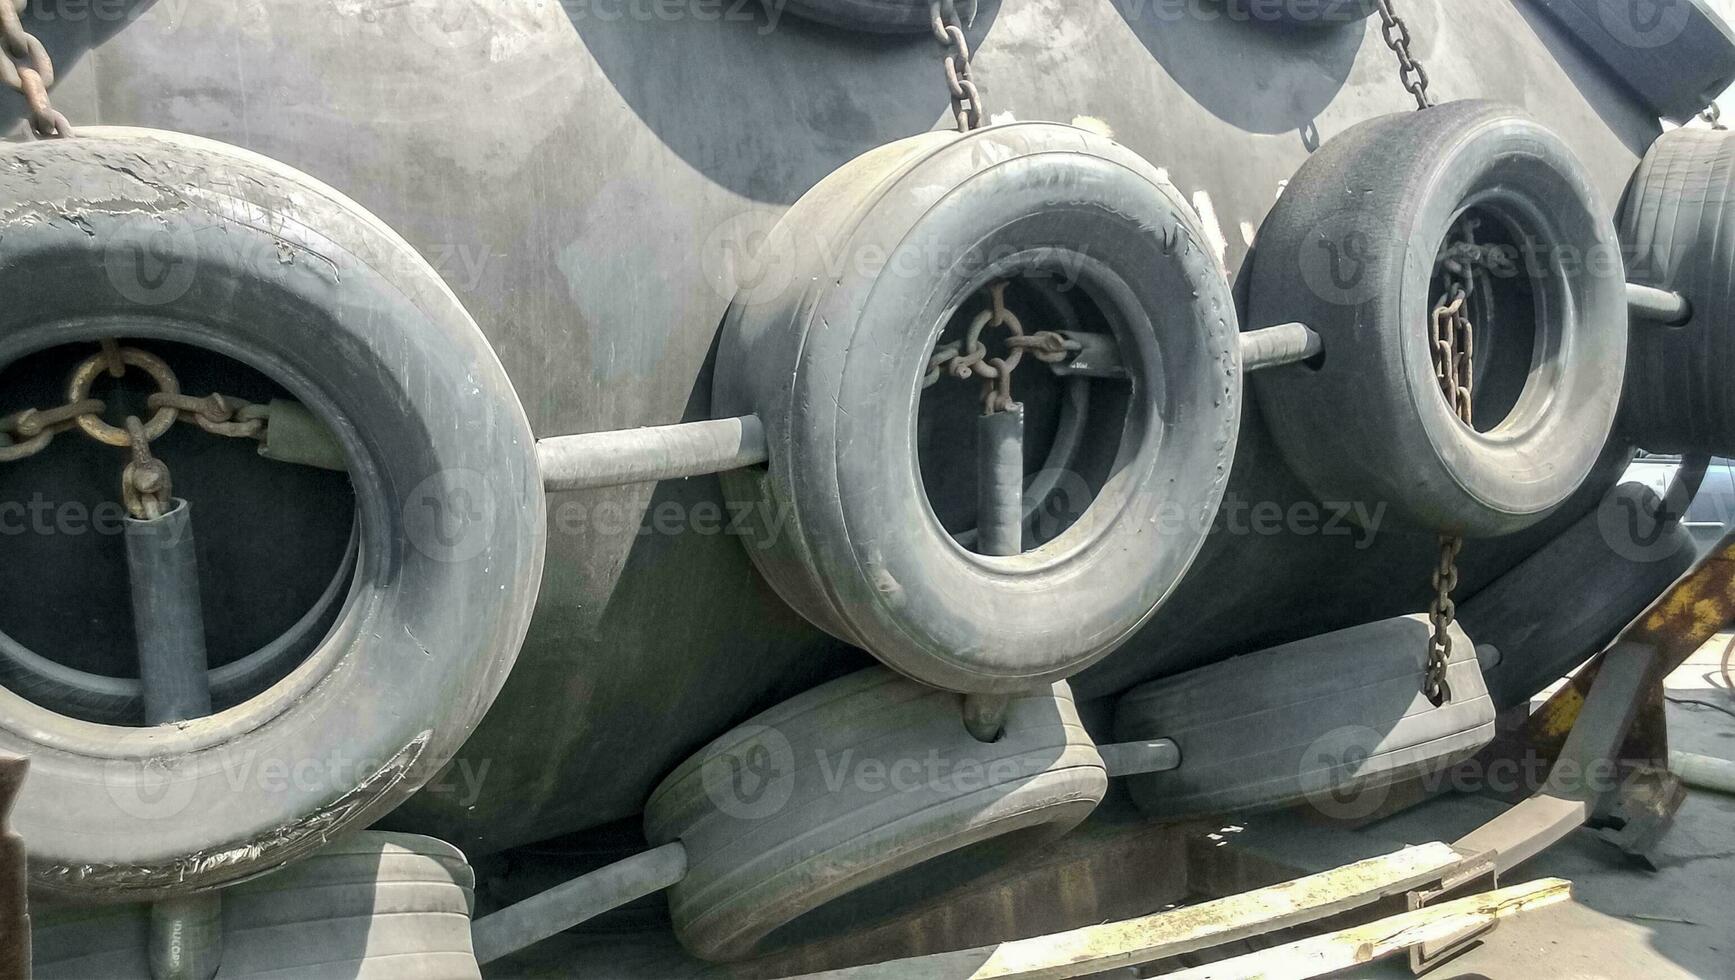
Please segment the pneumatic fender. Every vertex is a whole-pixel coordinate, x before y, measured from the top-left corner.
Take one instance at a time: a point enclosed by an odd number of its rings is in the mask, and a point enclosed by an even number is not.
[[[74,719],[0,688],[0,751],[30,756],[33,771],[12,818],[28,844],[32,888],[93,900],[146,900],[217,887],[285,864],[385,813],[427,781],[454,753],[490,705],[516,658],[538,589],[545,541],[543,499],[531,431],[511,384],[479,328],[437,274],[410,246],[352,200],[281,164],[218,142],[156,131],[92,128],[76,139],[6,146],[0,161],[0,364],[45,347],[115,336],[204,346],[265,373],[321,418],[343,448],[360,527],[355,573],[331,626],[302,662],[274,685],[214,714],[170,726],[125,727]],[[157,276],[144,277],[136,262],[154,258]],[[225,546],[265,549],[271,542],[239,540]]]
[[[930,133],[878,148],[830,175],[789,210],[756,257],[762,275],[736,297],[725,323],[717,361],[713,408],[719,416],[759,415],[769,440],[769,465],[723,475],[730,501],[762,521],[747,549],[779,594],[812,622],[918,680],[953,691],[994,693],[1026,690],[1067,677],[1111,652],[1131,635],[1173,590],[1198,553],[1223,494],[1237,439],[1241,385],[1236,313],[1223,270],[1191,208],[1151,164],[1106,138],[1056,123],[1018,123],[969,133]],[[1109,324],[1131,379],[1123,417],[1091,423],[1113,440],[1113,470],[1075,523],[1048,541],[1009,558],[974,555],[946,532],[928,499],[917,458],[917,414],[936,341],[987,284],[1065,266]]]
[[[1314,363],[1258,373],[1253,385],[1286,460],[1321,499],[1389,507],[1393,518],[1413,528],[1475,536],[1498,536],[1524,529],[1557,508],[1587,479],[1611,433],[1626,369],[1628,327],[1622,264],[1612,221],[1581,164],[1560,138],[1517,108],[1469,100],[1365,122],[1329,141],[1302,166],[1263,225],[1253,253],[1248,317],[1255,327],[1300,320],[1320,333],[1325,351]],[[1500,245],[1511,265],[1482,276],[1469,304],[1474,331],[1474,425],[1461,421],[1437,381],[1431,333],[1433,312],[1443,299],[1442,251],[1467,223],[1475,223],[1484,246]]]
[[[1328,30],[1360,24],[1378,9],[1376,0],[1222,0],[1226,16],[1278,29]]]
[[[1628,253],[1629,275],[1635,282],[1683,294],[1690,306],[1690,318],[1682,325],[1644,324],[1633,336],[1630,364],[1631,381],[1622,413],[1622,432],[1643,449],[1656,453],[1735,454],[1735,393],[1730,392],[1730,379],[1735,376],[1735,182],[1735,143],[1729,131],[1684,128],[1665,133],[1651,147],[1632,181],[1621,216],[1620,233]]]
[[[932,0],[764,0],[769,12],[775,14],[786,12],[810,21],[851,30],[887,34],[931,32],[933,28]],[[979,3],[987,3],[995,0],[956,0],[955,7],[962,22],[967,25],[973,20]]]

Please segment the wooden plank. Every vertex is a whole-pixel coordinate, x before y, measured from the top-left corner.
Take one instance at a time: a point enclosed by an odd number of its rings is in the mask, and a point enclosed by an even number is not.
[[[1264,980],[1307,980],[1358,966],[1420,946],[1486,927],[1501,919],[1570,899],[1571,883],[1558,879],[1544,879],[1402,914],[1365,925],[1358,926],[1178,972],[1162,974],[1165,980],[1242,980],[1253,976]]]
[[[1445,844],[1431,842],[1270,887],[1140,918],[1079,929],[1038,938],[810,975],[806,980],[990,980],[997,977],[1025,980],[1062,980],[1168,958],[1336,915],[1441,879],[1464,861],[1463,854]]]

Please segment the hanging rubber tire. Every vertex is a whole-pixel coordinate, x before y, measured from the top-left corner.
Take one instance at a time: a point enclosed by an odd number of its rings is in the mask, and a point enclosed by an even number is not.
[[[1692,536],[1677,518],[1659,518],[1664,502],[1642,483],[1617,485],[1595,511],[1457,607],[1459,622],[1484,645],[1497,651],[1498,663],[1486,670],[1486,683],[1497,710],[1528,704],[1531,698],[1599,653],[1696,563],[1697,553]]]
[[[222,891],[222,955],[217,980],[304,976],[353,977],[374,980],[480,977],[469,936],[475,875],[459,850],[438,840],[411,834],[364,832],[336,841],[285,869]],[[34,916],[33,955],[37,980],[78,980],[98,976],[120,980],[149,980],[149,906],[133,905],[49,909]]]
[[[1377,9],[1376,0],[1223,0],[1227,15],[1232,19],[1285,29],[1325,30],[1342,28],[1362,23]]]
[[[1004,854],[1063,833],[1087,817],[1108,788],[1103,764],[1081,724],[1066,684],[1014,697],[999,740],[981,743],[964,730],[961,698],[873,668],[821,686],[749,720],[688,760],[660,785],[645,808],[646,836],[656,846],[679,839],[687,850],[689,872],[668,894],[677,935],[689,950],[709,960],[735,960],[848,929],[902,908],[916,894],[936,894],[973,869],[992,866]]]
[[[1136,804],[1146,813],[1168,820],[1277,808],[1307,802],[1331,816],[1364,816],[1376,810],[1388,786],[1408,778],[1442,771],[1473,754],[1494,738],[1495,715],[1470,638],[1454,624],[1448,678],[1453,698],[1437,708],[1421,693],[1431,629],[1428,617],[1417,615],[1373,623],[1239,657],[1132,689],[1117,704],[1114,727],[1117,740],[1125,742],[1167,738],[1177,742],[1182,763],[1174,770],[1129,777],[1128,788]]]
[[[807,20],[847,29],[877,33],[931,33],[930,0],[766,0],[769,10],[780,10]],[[978,0],[957,0],[956,6],[962,22],[967,25],[973,21]]]
[[[1648,151],[1630,187],[1621,217],[1621,237],[1629,252],[1629,276],[1637,283],[1681,293],[1691,305],[1691,319],[1682,326],[1639,323],[1632,334],[1631,379],[1621,419],[1623,432],[1644,450],[1656,453],[1735,454],[1735,395],[1727,389],[1735,372],[1735,232],[1735,142],[1728,131],[1680,129],[1662,135]]]
[[[1628,330],[1622,263],[1612,225],[1580,162],[1557,136],[1515,108],[1484,102],[1461,102],[1361,123],[1326,144],[1297,172],[1260,232],[1253,259],[1249,317],[1256,325],[1301,321],[1323,337],[1324,355],[1314,365],[1262,371],[1253,384],[1288,462],[1322,500],[1390,507],[1392,521],[1416,528],[1475,536],[1498,536],[1528,527],[1562,503],[1586,480],[1609,438],[1625,372]],[[1471,307],[1476,333],[1474,427],[1461,422],[1436,381],[1429,320],[1444,291],[1437,281],[1442,246],[1464,220],[1477,222],[1483,245],[1498,249],[1513,265],[1500,276],[1481,276]]]
[[[0,689],[0,751],[30,756],[33,776],[13,819],[29,844],[33,888],[102,900],[150,899],[209,888],[285,864],[349,828],[364,826],[418,789],[457,750],[492,701],[517,655],[539,584],[544,543],[544,503],[531,432],[510,384],[481,332],[431,267],[376,218],[328,187],[273,161],[213,141],[143,130],[85,129],[79,139],[6,146],[0,157],[0,294],[0,364],[47,346],[117,335],[198,345],[241,361],[279,382],[326,424],[343,446],[362,530],[354,581],[325,637],[288,676],[237,706],[183,725],[129,728],[78,721]]]
[[[756,564],[786,601],[814,623],[917,680],[954,691],[1013,692],[1067,677],[1117,648],[1159,606],[1192,564],[1223,495],[1239,427],[1240,373],[1235,311],[1226,278],[1191,208],[1149,163],[1103,137],[1053,123],[1022,123],[959,134],[931,133],[879,148],[843,167],[803,197],[770,234],[756,262],[766,273],[738,296],[726,321],[717,361],[713,408],[719,416],[759,415],[772,454],[768,466],[723,475],[725,493],[758,522],[747,545]],[[1079,520],[1052,540],[1012,558],[980,557],[961,548],[935,517],[918,464],[914,423],[935,342],[987,282],[1064,270],[1111,328],[1131,378],[1122,421],[1090,424],[1108,437],[1115,466]]]

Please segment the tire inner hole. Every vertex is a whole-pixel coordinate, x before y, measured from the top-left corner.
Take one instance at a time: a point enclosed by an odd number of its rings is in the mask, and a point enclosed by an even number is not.
[[[1033,551],[1060,536],[1084,515],[1112,475],[1127,420],[1132,385],[1124,380],[1060,376],[1028,351],[1012,375],[1012,398],[1024,407],[1024,552]],[[922,392],[917,413],[917,462],[929,505],[938,522],[966,550],[974,551],[977,538],[977,420],[982,414],[983,381],[976,377],[960,380],[943,371],[939,381]],[[1007,280],[1006,307],[1018,317],[1026,335],[1048,330],[1113,335],[1111,323],[1086,287],[1070,283],[1059,274],[1038,269]],[[956,311],[939,338],[940,343],[962,342],[973,319],[991,304],[985,288],[972,294]],[[989,327],[981,335],[990,359],[1009,355],[1005,328]]]
[[[1472,207],[1464,212],[1441,247],[1430,292],[1430,312],[1446,301],[1456,277],[1446,271],[1444,260],[1449,248],[1469,237],[1495,259],[1476,265],[1475,286],[1467,308],[1473,327],[1472,391],[1473,429],[1486,435],[1509,419],[1534,374],[1542,326],[1536,287],[1540,276],[1547,274],[1527,244],[1531,239],[1505,215],[1485,207]],[[1441,398],[1450,401],[1442,390]]]
[[[173,496],[189,501],[192,511],[208,666],[214,669],[247,657],[301,625],[306,640],[271,660],[272,669],[258,677],[242,701],[280,680],[311,655],[340,613],[350,581],[335,582],[353,548],[354,495],[347,474],[262,458],[255,439],[217,436],[181,420],[150,447],[171,471]],[[9,560],[0,565],[0,631],[17,645],[60,666],[107,678],[135,679],[139,676],[120,499],[120,476],[129,451],[100,443],[75,427],[59,433],[39,454],[0,465],[0,538]],[[156,354],[176,373],[182,392],[199,397],[216,392],[258,404],[292,397],[282,386],[249,366],[208,350],[182,344],[121,338],[120,344]],[[25,356],[0,370],[0,417],[28,408],[47,409],[65,404],[67,379],[77,364],[99,350],[91,343],[56,347]],[[91,396],[107,402],[103,420],[118,426],[131,414],[147,422],[153,413],[146,400],[158,389],[147,373],[133,367],[119,380],[102,373],[93,384]],[[82,714],[59,690],[45,697],[38,682],[13,684],[13,666],[1,664],[14,691],[66,715]],[[85,716],[85,720],[138,725],[143,721]],[[321,622],[300,622],[318,606]]]

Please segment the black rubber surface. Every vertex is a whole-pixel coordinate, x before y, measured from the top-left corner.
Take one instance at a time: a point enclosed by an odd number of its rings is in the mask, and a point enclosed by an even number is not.
[[[1227,17],[1282,29],[1325,30],[1340,29],[1358,25],[1376,10],[1376,0],[1221,0]]]
[[[1420,693],[1431,629],[1426,615],[1381,621],[1247,655],[1133,689],[1117,705],[1114,730],[1118,741],[1169,738],[1178,743],[1182,765],[1171,771],[1129,777],[1129,791],[1141,809],[1166,821],[1307,803],[1332,816],[1363,816],[1375,810],[1391,783],[1442,770],[1476,752],[1493,738],[1495,714],[1469,637],[1455,625],[1448,677],[1453,699],[1438,708]]]
[[[1693,566],[1696,554],[1692,535],[1676,520],[1658,521],[1661,499],[1643,484],[1631,483],[1619,485],[1596,510],[1493,583],[1459,605],[1459,620],[1471,635],[1500,652],[1497,664],[1486,671],[1486,682],[1497,709],[1520,705],[1600,652],[1676,580]]]
[[[646,837],[655,845],[679,839],[688,848],[689,872],[668,894],[677,933],[685,947],[708,959],[733,960],[852,928],[944,888],[974,867],[993,866],[997,853],[1066,832],[1091,813],[1107,789],[1107,778],[1065,684],[1013,698],[1000,739],[981,743],[964,730],[961,696],[935,690],[875,667],[822,686],[749,720],[698,753],[664,781],[645,808]]]
[[[878,33],[904,33],[931,32],[930,0],[763,0],[768,9],[776,14],[785,12],[808,20],[848,29]],[[959,16],[966,24],[972,19],[978,0],[957,0],[956,6]],[[998,0],[980,0],[984,3],[992,3]]]
[[[457,980],[481,976],[471,949],[470,922],[475,877],[461,852],[445,843],[418,835],[364,832],[333,843],[288,868],[223,891],[223,951],[217,980],[283,980],[318,977],[334,980]],[[148,906],[133,904],[90,908],[55,907],[34,914],[34,972],[38,980],[150,980],[146,954]]]
[[[1303,165],[1266,221],[1255,247],[1248,319],[1255,326],[1300,320],[1322,334],[1325,354],[1317,367],[1260,371],[1253,384],[1285,458],[1323,501],[1389,502],[1394,517],[1413,527],[1484,537],[1510,533],[1530,525],[1564,502],[1590,475],[1611,430],[1622,386],[1627,346],[1627,316],[1619,248],[1608,213],[1575,155],[1557,136],[1517,108],[1472,100],[1358,124],[1329,142]],[[1473,206],[1491,229],[1516,238],[1520,274],[1501,281],[1479,276],[1484,291],[1533,293],[1533,302],[1478,323],[1477,356],[1502,346],[1533,351],[1516,370],[1521,389],[1506,410],[1489,417],[1479,399],[1477,429],[1461,423],[1438,389],[1430,336],[1437,254],[1457,220]]]
[[[748,551],[779,593],[810,620],[917,680],[956,691],[1019,691],[1071,675],[1115,649],[1160,605],[1193,563],[1224,492],[1238,437],[1241,388],[1236,313],[1227,281],[1192,208],[1153,166],[1107,138],[1051,123],[1017,123],[968,134],[931,133],[880,147],[842,167],[801,199],[772,231],[757,259],[762,274],[736,298],[720,342],[712,410],[720,417],[755,413],[764,421],[771,450],[769,466],[723,474],[724,490],[761,523]],[[1092,420],[1118,438],[1110,477],[1081,517],[1058,537],[1016,557],[990,558],[965,551],[945,532],[928,500],[917,463],[915,418],[933,346],[956,312],[998,279],[1035,274],[1066,277],[1104,313],[1133,378],[1124,421]],[[974,426],[971,410],[957,424]]]
[[[0,750],[31,756],[33,772],[13,819],[29,843],[33,886],[118,900],[184,892],[264,872],[378,816],[426,782],[474,728],[512,666],[537,593],[544,547],[544,501],[529,428],[510,384],[476,325],[426,261],[361,207],[303,174],[233,147],[175,134],[92,128],[78,140],[8,145],[0,156],[0,199],[12,202],[0,217],[0,364],[39,348],[115,335],[193,343],[243,361],[279,381],[329,425],[344,447],[361,523],[360,561],[348,602],[323,641],[291,675],[242,704],[187,725],[124,729],[75,720],[0,690]],[[164,275],[142,278],[135,258],[157,256]]]
[[[1735,453],[1735,394],[1729,382],[1735,370],[1735,222],[1735,132],[1681,128],[1661,136],[1651,148],[1636,173],[1621,214],[1620,233],[1628,252],[1629,274],[1635,282],[1682,293],[1693,307],[1692,320],[1680,327],[1641,325],[1633,333],[1629,389],[1621,420],[1624,431],[1645,450],[1658,453],[1703,452],[1724,455]]]
[[[1679,121],[1689,120],[1735,83],[1735,33],[1719,13],[1715,0],[1533,0],[1565,26],[1658,116]]]

